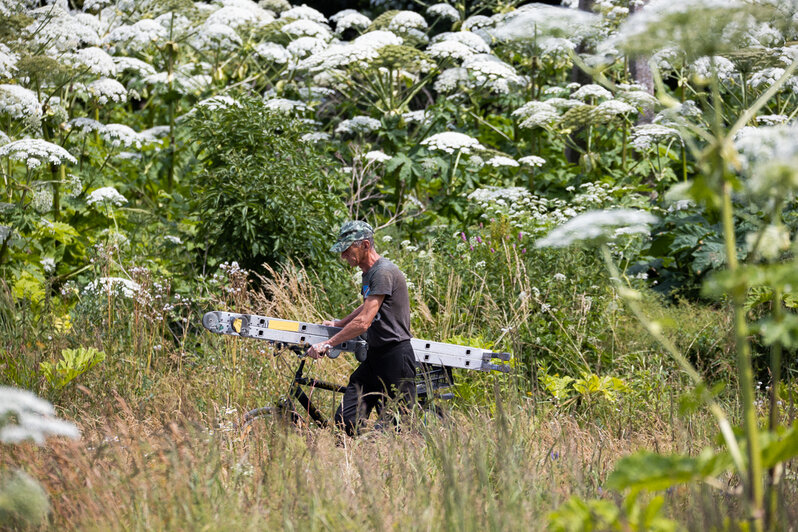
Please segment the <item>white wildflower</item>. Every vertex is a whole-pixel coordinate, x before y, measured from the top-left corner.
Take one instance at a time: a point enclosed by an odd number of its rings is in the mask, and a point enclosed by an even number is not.
[[[394,239],[389,235],[385,235],[380,239],[384,242],[388,243],[392,241]]]
[[[205,24],[219,24],[235,28],[248,24],[258,27],[263,26],[273,21],[274,17],[267,11],[256,6],[246,8],[232,5],[228,5],[214,12],[206,19]]]
[[[0,113],[5,113],[9,115],[13,118],[25,120],[33,127],[37,126],[42,116],[42,112],[41,105],[36,95],[33,91],[17,85],[0,84]]]
[[[86,201],[88,205],[103,205],[120,206],[128,202],[126,198],[117,191],[114,187],[109,186],[107,187],[103,187],[96,189],[89,194]]]
[[[325,40],[312,37],[301,37],[294,40],[287,46],[287,51],[293,56],[299,58],[303,58],[309,55],[316,54],[324,50],[328,46]]]
[[[0,146],[0,158],[4,157],[25,162],[26,166],[32,169],[37,168],[43,164],[48,164],[59,165],[65,162],[76,164],[77,160],[66,150],[60,146],[40,139],[22,139]]]
[[[746,127],[737,133],[734,140],[735,147],[740,153],[740,160],[743,172],[751,177],[745,182],[749,190],[756,195],[792,198],[798,190],[798,139],[798,124],[757,127]]]
[[[756,123],[769,126],[785,124],[788,120],[788,116],[780,114],[772,114],[768,115],[761,115],[756,117]]]
[[[129,147],[134,146],[137,148],[141,148],[144,139],[129,126],[122,124],[108,124],[102,130],[100,134],[103,139],[114,147]]]
[[[53,204],[53,193],[52,188],[48,185],[44,184],[42,185],[35,186],[31,204],[34,210],[42,214],[49,212],[52,208]]]
[[[549,127],[558,121],[560,117],[556,108],[548,102],[530,101],[520,108],[515,110],[512,114],[522,119],[519,125],[522,128]]]
[[[355,44],[362,45],[374,49],[378,49],[384,46],[391,45],[400,45],[404,42],[401,37],[389,31],[380,30],[376,30],[358,36],[353,42]]]
[[[449,40],[447,41],[441,41],[430,44],[427,48],[426,51],[429,56],[438,59],[453,59],[461,61],[474,55],[474,51],[467,45],[454,40]]]
[[[628,90],[619,92],[616,97],[619,100],[627,103],[637,108],[648,109],[654,109],[659,103],[656,97],[646,91],[640,90]]]
[[[558,282],[562,282],[567,280],[567,278],[564,274],[560,273],[556,273],[553,277],[553,280]]]
[[[105,295],[109,294],[124,297],[130,299],[134,298],[141,292],[141,286],[137,283],[128,279],[116,277],[103,277],[89,283],[84,289],[84,294],[89,295]]]
[[[541,52],[541,56],[553,59],[566,59],[570,57],[570,53],[576,48],[577,44],[571,40],[566,38],[561,38],[549,37],[541,40],[539,44]]]
[[[282,98],[264,99],[264,105],[266,109],[286,114],[292,114],[296,112],[303,112],[307,111],[311,108],[303,102],[295,100]]]
[[[240,37],[232,27],[224,24],[206,24],[199,27],[196,34],[191,40],[191,44],[199,50],[216,51],[231,51],[235,50],[240,46],[242,42]]]
[[[130,52],[141,51],[152,45],[164,40],[168,37],[168,30],[154,20],[150,19],[142,19],[132,25],[125,25],[119,26],[111,30],[109,34],[104,38],[105,42],[113,45],[118,48],[124,49]]]
[[[679,131],[673,128],[656,124],[645,124],[636,126],[632,129],[630,137],[630,146],[639,151],[645,152],[658,143],[664,142],[680,138]]]
[[[433,86],[436,91],[443,94],[451,93],[460,89],[469,83],[469,77],[468,72],[465,68],[459,67],[446,69],[439,74]]]
[[[535,246],[539,248],[546,247],[566,247],[581,241],[588,241],[603,238],[613,238],[619,229],[623,229],[625,234],[634,233],[648,233],[650,225],[656,223],[657,217],[645,211],[629,209],[618,209],[616,210],[588,211],[573,218],[564,224],[555,228],[545,237],[536,241]]]
[[[476,30],[490,26],[493,22],[490,17],[482,15],[472,15],[463,21],[461,27],[463,31],[467,31],[471,32]]]
[[[336,33],[340,35],[345,31],[349,29],[353,29],[359,31],[367,29],[371,25],[371,20],[366,16],[354,10],[349,9],[338,13],[329,19],[336,24]]]
[[[593,111],[592,116],[607,119],[609,119],[619,115],[622,115],[638,111],[632,106],[619,100],[608,100],[599,104]]]
[[[427,23],[423,16],[415,12],[405,10],[397,13],[391,20],[388,27],[389,31],[397,32],[401,34],[410,32],[413,30],[419,30],[426,31],[428,27]]]
[[[62,436],[72,439],[80,439],[80,433],[76,426],[69,422],[56,418],[54,409],[51,404],[26,390],[5,386],[0,386],[0,419],[4,420],[0,428],[0,442],[7,444],[16,444],[30,439],[41,446],[49,436]]]
[[[461,17],[459,11],[454,7],[445,3],[440,3],[429,6],[426,11],[429,16],[450,20],[453,22],[459,21]]]
[[[565,37],[581,40],[597,32],[600,21],[600,16],[583,11],[539,4],[527,4],[499,19],[495,28],[487,31],[491,36],[499,41],[530,41],[544,37]]]
[[[596,84],[589,84],[580,87],[579,89],[572,93],[571,98],[578,99],[584,101],[588,99],[612,99],[612,93],[606,89]]]
[[[98,121],[87,117],[78,117],[69,121],[68,125],[69,129],[76,131],[78,135],[82,136],[86,134],[100,131],[103,129],[104,125]]]
[[[388,155],[383,152],[378,150],[376,150],[367,152],[364,156],[364,159],[370,162],[375,162],[380,163],[385,162],[393,158],[389,155]]]
[[[380,121],[370,117],[360,115],[340,122],[335,130],[336,134],[348,134],[369,133],[377,130],[382,126]]]
[[[177,236],[171,235],[167,235],[163,238],[169,243],[175,245],[179,245],[183,244],[183,242],[181,238]]]
[[[485,148],[474,138],[462,133],[456,132],[443,132],[431,136],[421,141],[421,144],[427,146],[429,149],[443,151],[450,154],[460,151],[465,154],[469,154],[474,150],[484,150]]]
[[[310,132],[312,133],[307,133],[301,136],[300,139],[303,142],[309,143],[313,143],[327,141],[331,138],[329,134],[324,132]]]
[[[291,54],[280,44],[269,42],[257,44],[254,49],[255,53],[262,58],[277,64],[282,65],[287,64],[291,57]]]
[[[295,7],[282,12],[279,17],[282,19],[291,20],[304,19],[313,21],[324,25],[327,21],[324,15],[320,12],[303,4],[303,5]]]
[[[0,79],[13,77],[16,70],[16,64],[19,59],[19,55],[15,53],[3,43],[0,43]]]
[[[476,81],[479,85],[488,88],[493,92],[503,94],[509,93],[509,85],[520,84],[521,80],[513,67],[494,56],[487,54],[480,54],[465,58],[462,65]]]
[[[711,58],[706,56],[696,59],[690,66],[690,70],[700,83],[708,83],[712,78],[713,72],[717,73],[718,79],[723,82],[730,80],[736,72],[736,68],[730,60],[720,56],[715,56]]]
[[[294,37],[313,37],[327,41],[331,40],[332,36],[329,29],[324,25],[305,19],[299,19],[289,23],[282,27],[283,32]]]
[[[490,53],[490,46],[483,38],[475,33],[468,31],[459,31],[457,32],[445,32],[434,37],[431,42],[434,43],[448,41],[458,42],[467,46],[476,54],[481,53]]]
[[[123,103],[127,101],[128,97],[128,92],[124,85],[113,79],[107,78],[102,78],[93,82],[88,85],[88,93],[92,94],[100,105],[104,105],[111,101],[117,103]]]
[[[424,123],[428,120],[429,116],[426,110],[419,110],[417,111],[410,111],[402,114],[403,119],[407,124],[416,122]]]
[[[150,143],[155,143],[160,139],[168,135],[170,131],[170,126],[166,125],[158,125],[141,131],[139,134],[145,142]]]
[[[88,71],[97,76],[106,77],[117,75],[117,67],[112,56],[100,48],[96,47],[82,48],[75,53],[65,56],[66,61],[75,66],[79,65],[85,67]]]
[[[533,167],[539,167],[543,166],[547,161],[543,158],[538,156],[530,155],[532,156],[526,156],[518,159],[518,162],[525,165]]]
[[[518,167],[519,163],[515,160],[509,157],[503,156],[495,156],[487,160],[485,164],[496,168],[503,167]]]
[[[81,45],[87,45],[96,46],[100,44],[100,39],[97,32],[89,26],[80,22],[59,6],[46,6],[27,12],[34,21],[22,30],[22,36],[30,43],[44,48],[44,52],[51,55],[58,55],[62,52],[68,52],[76,50]]]

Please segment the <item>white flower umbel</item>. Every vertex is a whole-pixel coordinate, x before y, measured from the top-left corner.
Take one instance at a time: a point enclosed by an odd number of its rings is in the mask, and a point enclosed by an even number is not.
[[[80,433],[75,424],[56,418],[53,406],[48,402],[26,390],[5,386],[0,386],[0,442],[7,444],[16,444],[30,439],[41,446],[49,436],[62,436],[72,439],[80,439]]]
[[[200,50],[207,51],[233,51],[239,48],[242,42],[240,37],[232,27],[224,24],[203,24],[198,30],[196,34],[191,41],[192,45]]]
[[[30,126],[35,127],[38,125],[42,115],[41,105],[36,95],[33,91],[17,85],[3,84],[0,87],[0,113],[5,113],[16,119],[25,120]]]
[[[581,87],[571,94],[571,98],[578,99],[584,101],[591,99],[596,99],[603,100],[612,98],[612,93],[606,89],[596,84],[589,84]]]
[[[486,30],[492,37],[501,42],[512,41],[531,41],[545,37],[564,37],[576,40],[580,40],[596,33],[600,23],[600,17],[591,13],[583,11],[539,4],[527,4],[510,13],[497,23],[495,28]]]
[[[58,165],[68,162],[75,165],[78,161],[66,150],[60,146],[41,139],[22,139],[0,146],[0,158],[7,157],[14,160],[23,161],[29,169],[33,169],[37,168],[43,164],[49,164]]]
[[[80,22],[59,6],[45,6],[26,13],[34,20],[22,32],[23,37],[29,43],[41,48],[46,53],[52,55],[59,55],[63,52],[75,51],[80,45],[87,45],[96,46],[100,44],[100,37],[94,29]]]
[[[366,161],[371,162],[375,162],[380,163],[385,162],[392,159],[392,156],[388,155],[383,152],[378,150],[373,150],[375,151],[370,151],[366,153],[363,157]]]
[[[509,92],[510,85],[515,85],[520,84],[522,80],[516,73],[515,69],[495,56],[488,54],[479,54],[466,58],[463,62],[463,66],[479,87],[485,87],[495,93],[501,94],[505,94]]]
[[[557,109],[552,105],[546,102],[535,101],[531,101],[513,112],[512,115],[522,119],[519,125],[522,128],[549,127],[559,121],[560,117]]]
[[[656,97],[649,93],[642,90],[625,90],[620,92],[616,95],[616,99],[627,103],[637,108],[644,109],[655,109],[659,103]]]
[[[421,144],[432,150],[442,151],[451,154],[459,151],[465,154],[469,154],[476,150],[485,150],[484,146],[480,144],[478,140],[468,135],[457,132],[443,132],[431,136],[421,141]]]
[[[88,86],[88,91],[96,100],[100,105],[104,105],[109,102],[120,103],[126,102],[128,98],[128,91],[121,83],[113,79],[107,78],[103,78],[92,82]]]
[[[16,65],[19,59],[19,55],[13,52],[9,47],[2,43],[0,43],[0,79],[5,78],[12,78],[17,69],[16,70]]]
[[[417,122],[423,124],[427,122],[430,117],[429,113],[425,110],[419,110],[415,111],[410,111],[402,114],[403,120],[407,123],[413,123]]]
[[[183,244],[183,242],[181,238],[177,236],[171,235],[165,235],[164,238],[168,243],[175,245],[179,245]]]
[[[474,55],[474,51],[467,45],[454,40],[447,41],[440,41],[429,45],[426,50],[428,55],[436,59],[451,59],[461,61]]]
[[[632,129],[630,137],[630,146],[639,151],[644,152],[650,149],[658,143],[669,142],[675,139],[680,139],[679,131],[677,129],[657,124],[645,124],[636,126]]]
[[[754,251],[754,247],[758,244],[756,251],[757,257],[763,257],[769,260],[773,260],[779,257],[783,253],[789,250],[791,242],[789,229],[783,225],[773,225],[771,224],[766,226],[762,232],[751,232],[746,235],[746,243],[750,251]]]
[[[279,44],[270,42],[256,44],[254,49],[256,54],[260,57],[275,64],[282,65],[286,64],[291,58],[291,54],[287,51],[285,47]]]
[[[353,41],[354,44],[362,45],[374,49],[378,49],[384,46],[391,45],[401,45],[404,41],[401,37],[389,31],[377,30],[362,34]]]
[[[123,147],[127,148],[132,147],[141,148],[144,139],[140,135],[127,125],[121,124],[108,124],[101,130],[100,134],[103,139],[114,147]]]
[[[320,12],[303,4],[303,5],[292,8],[282,12],[280,15],[280,19],[290,20],[305,19],[322,24],[326,24],[327,21],[325,16]]]
[[[87,70],[94,75],[104,77],[115,76],[117,73],[117,67],[112,56],[100,48],[96,47],[92,47],[79,50],[73,54],[66,55],[65,60],[80,70]]]
[[[345,31],[349,29],[360,31],[367,29],[371,25],[371,20],[366,16],[354,10],[349,9],[332,16],[330,20],[336,24],[336,33],[340,35]]]
[[[734,140],[735,147],[740,153],[740,160],[743,173],[749,177],[745,184],[751,193],[758,196],[767,196],[782,199],[792,199],[798,191],[798,124],[759,127],[746,127],[739,131]]]
[[[328,44],[325,40],[313,37],[299,37],[287,45],[287,50],[293,57],[302,58],[321,52],[327,48]]]
[[[360,115],[340,122],[335,130],[335,134],[363,134],[372,132],[377,130],[381,127],[381,123],[379,120],[366,116]]]
[[[780,114],[773,114],[769,115],[761,115],[756,117],[757,124],[765,125],[769,126],[785,124],[788,120],[788,116]]]
[[[454,92],[468,86],[470,80],[468,72],[465,68],[459,67],[446,69],[439,74],[433,86],[436,91],[440,93],[446,94]]]
[[[328,27],[313,21],[305,19],[300,19],[288,23],[282,27],[282,31],[293,38],[302,37],[314,37],[325,41],[329,41],[332,39],[332,35]]]
[[[303,102],[295,100],[283,98],[264,99],[264,105],[267,109],[278,112],[278,113],[287,114],[301,113],[310,110],[310,107]]]
[[[274,21],[274,16],[267,11],[256,6],[250,6],[250,8],[246,8],[235,6],[225,6],[211,14],[205,22],[207,24],[220,24],[235,28],[248,24],[258,27],[260,27]]]
[[[539,167],[543,166],[547,161],[543,158],[538,156],[530,155],[531,156],[526,156],[518,159],[518,162],[524,165],[532,167]]]
[[[98,132],[104,128],[104,125],[98,121],[87,117],[78,117],[68,121],[68,128],[79,136],[83,136],[89,133]]]
[[[310,132],[312,133],[307,133],[301,136],[300,139],[303,142],[310,143],[325,142],[331,139],[330,134],[323,132]]]
[[[620,115],[632,113],[637,111],[636,108],[624,102],[617,100],[608,100],[601,103],[594,109],[592,114],[594,118],[608,120]]]
[[[135,298],[141,289],[139,284],[129,279],[114,277],[103,277],[89,283],[84,289],[84,294],[89,295],[110,295],[121,296],[130,299]]]
[[[493,156],[484,163],[495,168],[504,167],[520,167],[519,163],[515,160],[509,157],[503,156]]]
[[[127,203],[127,199],[116,190],[116,188],[110,186],[96,189],[89,194],[86,201],[88,205],[117,206],[121,206]]]
[[[619,234],[650,233],[650,226],[658,221],[657,217],[643,210],[625,209],[605,210],[588,211],[573,218],[549,232],[545,237],[534,242],[537,248],[550,247],[566,247],[576,243],[607,240],[611,240]]]
[[[427,31],[428,25],[423,16],[415,12],[405,10],[397,13],[391,20],[388,27],[389,30],[400,34],[407,33],[412,33],[413,30]]]
[[[427,14],[432,17],[444,19],[454,22],[459,21],[461,17],[459,11],[454,7],[445,3],[432,4],[427,9]]]
[[[690,71],[699,83],[706,84],[710,82],[713,76],[713,73],[717,73],[718,79],[723,82],[730,81],[736,72],[736,67],[730,60],[720,56],[704,57],[699,58],[690,65]]]
[[[104,39],[105,43],[112,44],[116,48],[127,50],[129,52],[141,51],[167,38],[168,34],[167,29],[153,19],[143,19],[131,25],[124,25],[114,28]]]
[[[490,53],[490,46],[481,36],[469,31],[459,31],[457,32],[445,32],[434,37],[431,41],[433,43],[448,41],[458,42],[467,46],[475,53]]]

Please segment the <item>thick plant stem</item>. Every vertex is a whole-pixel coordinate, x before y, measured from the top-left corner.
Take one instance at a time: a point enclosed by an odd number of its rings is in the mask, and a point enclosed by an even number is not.
[[[769,430],[774,433],[779,425],[779,418],[778,391],[781,375],[782,346],[780,342],[775,342],[772,347],[771,354],[771,374]],[[778,518],[778,490],[781,473],[782,465],[778,464],[769,469],[768,473],[767,516],[768,528],[772,529]],[[778,286],[773,289],[773,319],[779,325],[784,318],[782,299],[782,288]]]
[[[762,478],[762,461],[753,390],[753,374],[750,347],[748,340],[744,306],[746,294],[745,285],[734,287],[732,294],[734,313],[734,330],[737,355],[738,375],[743,411],[743,421],[748,459],[745,486],[749,506],[752,530],[763,531],[763,506],[764,498]],[[727,180],[723,184],[722,207],[722,216],[728,268],[733,274],[738,268],[735,236],[732,212],[731,185]],[[722,165],[717,171],[722,172]]]

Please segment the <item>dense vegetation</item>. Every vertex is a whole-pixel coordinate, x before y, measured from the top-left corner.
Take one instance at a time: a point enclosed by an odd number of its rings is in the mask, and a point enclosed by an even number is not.
[[[798,3],[794,0],[598,0],[560,7],[489,0],[418,5],[372,0],[369,8],[330,15],[282,0],[83,0],[47,2],[0,0],[0,424],[0,525],[15,528],[179,529],[218,528],[381,529],[784,529],[796,520],[798,429],[794,424],[796,399],[798,191]],[[514,355],[512,374],[456,373],[455,399],[443,405],[443,418],[417,411],[401,433],[374,431],[356,440],[309,424],[287,425],[277,418],[239,431],[242,412],[281,399],[297,358],[257,342],[210,335],[200,327],[203,312],[219,309],[319,322],[354,308],[359,278],[327,252],[341,222],[355,217],[378,226],[377,249],[400,266],[410,282],[413,333],[420,337],[509,351]],[[355,364],[353,358],[312,363],[311,374],[342,382]],[[338,398],[315,391],[331,412]]]

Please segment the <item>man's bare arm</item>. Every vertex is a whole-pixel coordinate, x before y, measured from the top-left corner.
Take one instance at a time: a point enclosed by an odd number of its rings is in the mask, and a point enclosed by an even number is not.
[[[360,306],[343,319],[337,320],[325,321],[321,324],[327,326],[340,327],[345,327],[349,323],[357,316],[358,316],[363,309],[364,305],[362,303]]]
[[[358,308],[359,312],[353,318],[354,312],[347,317],[352,319],[337,333],[325,342],[314,345],[307,352],[308,356],[314,358],[318,358],[328,351],[330,346],[334,346],[357,337],[366,332],[374,319],[386,295],[375,295],[367,297],[363,305]]]

